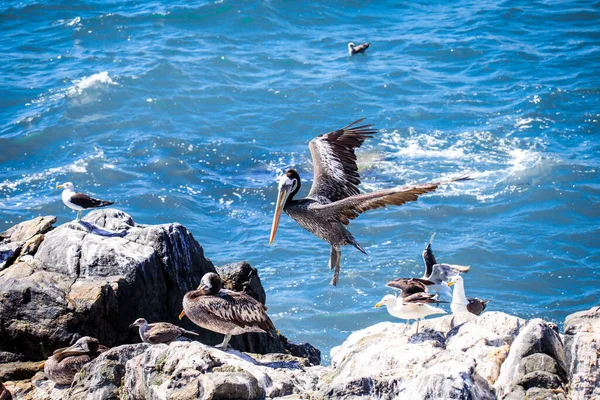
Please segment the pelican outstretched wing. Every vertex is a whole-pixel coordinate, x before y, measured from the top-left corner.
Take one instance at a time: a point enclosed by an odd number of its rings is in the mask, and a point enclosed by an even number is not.
[[[320,135],[309,142],[309,146],[313,162],[314,172],[314,180],[308,197],[321,202],[334,202],[360,193],[357,187],[361,182],[356,163],[355,149],[361,146],[366,139],[378,132],[369,125],[353,126],[365,120],[363,118],[335,131]]]

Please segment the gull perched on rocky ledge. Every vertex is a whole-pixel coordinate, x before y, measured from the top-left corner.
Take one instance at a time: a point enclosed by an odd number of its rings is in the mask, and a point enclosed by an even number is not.
[[[70,208],[77,211],[76,221],[79,221],[83,210],[102,207],[114,204],[114,202],[106,201],[93,198],[88,195],[83,193],[75,192],[73,183],[67,182],[56,186],[56,188],[64,188],[62,195],[63,204]]]
[[[164,322],[151,323],[149,324],[145,318],[138,318],[135,322],[130,325],[130,327],[139,326],[139,334],[143,342],[151,344],[158,344],[163,343],[167,344],[185,335],[192,335],[199,336],[196,332],[186,330],[180,327],[170,323]]]
[[[464,281],[462,277],[457,275],[451,278],[447,285],[448,287],[455,285],[454,287],[452,301],[450,306],[453,313],[465,312],[469,312],[475,315],[479,315],[486,309],[486,305],[491,300],[481,300],[477,298],[467,298],[465,292],[464,285]]]

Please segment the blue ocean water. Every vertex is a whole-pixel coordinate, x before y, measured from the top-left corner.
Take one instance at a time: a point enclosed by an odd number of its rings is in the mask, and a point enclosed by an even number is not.
[[[433,248],[439,261],[473,266],[465,279],[467,295],[492,299],[488,309],[506,311],[527,318],[540,316],[560,323],[567,314],[599,303],[600,225],[600,3],[561,1],[337,2],[229,1],[206,2],[62,0],[10,2],[0,4],[0,230],[39,215],[57,214],[60,224],[75,218],[64,206],[54,185],[71,180],[82,190],[113,201],[140,223],[181,222],[189,228],[216,265],[245,259],[258,269],[267,293],[269,312],[280,331],[295,341],[309,341],[325,352],[342,342],[350,332],[393,317],[372,305],[391,291],[383,286],[388,279],[422,274],[420,254],[433,231],[437,233]],[[449,186],[402,207],[371,211],[351,222],[350,229],[369,255],[344,247],[339,288],[329,286],[329,247],[284,215],[273,247],[267,244],[279,175],[290,166],[300,170],[305,195],[313,178],[308,143],[312,137],[364,117],[381,131],[357,152],[365,191],[435,180],[469,173],[475,180]],[[366,56],[348,57],[347,42],[372,42]]]

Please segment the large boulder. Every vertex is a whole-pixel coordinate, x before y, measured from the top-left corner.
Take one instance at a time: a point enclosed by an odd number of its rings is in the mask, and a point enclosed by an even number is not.
[[[532,319],[521,331],[511,346],[508,356],[501,367],[500,375],[495,384],[498,399],[518,399],[524,396],[528,398],[541,398],[566,399],[567,370],[565,361],[563,344],[555,326],[540,319]]]
[[[457,315],[434,318],[421,323],[421,331],[415,335],[413,326],[405,332],[405,324],[386,322],[355,332],[340,346],[331,350],[333,369],[322,378],[320,386],[320,395],[325,398],[371,398],[392,399],[396,398],[425,399],[435,398],[454,399],[474,398],[479,399],[495,399],[493,384],[499,375],[500,367],[506,358],[510,344],[519,330],[514,327],[522,325],[522,320],[502,313],[487,313],[480,317],[465,312]]]
[[[28,229],[20,224],[4,233],[5,240],[28,240],[43,231],[44,236],[33,256],[18,261],[0,272],[0,351],[15,353],[29,359],[44,359],[58,347],[67,346],[78,338],[86,335],[98,338],[107,347],[132,340],[139,340],[135,330],[129,329],[129,324],[140,316],[152,321],[167,321],[184,325],[188,330],[196,327],[189,321],[178,321],[177,316],[181,310],[181,301],[186,292],[196,288],[203,274],[215,270],[211,262],[204,257],[202,248],[185,227],[177,223],[147,226],[135,224],[129,215],[115,209],[103,209],[90,212],[81,223],[71,222],[50,230],[47,223],[53,219],[43,219],[32,224],[38,229]],[[123,235],[90,234],[90,224],[100,232],[123,231]],[[201,339],[216,342],[219,335],[204,331]]]
[[[565,321],[564,328],[564,334],[565,356],[568,369],[570,388],[570,397],[574,400],[582,400],[587,399],[600,398],[600,307],[594,307],[588,310],[577,312],[568,316]]]

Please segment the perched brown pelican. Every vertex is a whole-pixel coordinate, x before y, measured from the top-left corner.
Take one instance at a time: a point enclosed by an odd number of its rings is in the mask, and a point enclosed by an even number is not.
[[[481,300],[477,298],[467,298],[464,289],[464,282],[461,276],[458,275],[451,278],[447,285],[448,287],[454,285],[452,301],[450,306],[453,313],[464,312],[469,312],[476,315],[480,315],[486,308],[487,303],[491,300]]]
[[[446,313],[443,309],[431,306],[432,303],[446,303],[437,299],[435,294],[427,292],[427,287],[434,283],[423,279],[415,278],[400,278],[395,280],[388,282],[386,286],[401,290],[400,296],[388,295],[384,296],[375,306],[377,308],[385,304],[389,313],[398,318],[405,319],[409,323],[412,318],[417,320],[416,334],[419,328],[419,320],[429,315]],[[405,330],[409,328],[407,324]]]
[[[167,344],[175,340],[184,335],[192,335],[199,336],[195,332],[186,330],[173,324],[164,322],[153,323],[149,324],[144,318],[138,318],[135,322],[130,325],[130,327],[139,326],[139,334],[143,342],[152,344],[167,343]]]
[[[307,197],[299,200],[293,199],[301,187],[300,177],[295,170],[289,169],[279,180],[279,190],[270,237],[270,244],[274,240],[281,214],[282,209],[305,229],[329,243],[331,247],[329,267],[335,271],[330,284],[337,285],[340,268],[341,254],[340,245],[352,245],[362,252],[366,253],[353,236],[345,227],[350,221],[366,211],[392,205],[401,205],[407,202],[417,200],[419,195],[436,190],[443,182],[428,183],[414,186],[408,186],[360,194],[357,186],[360,182],[354,149],[361,146],[366,139],[373,136],[377,131],[370,125],[354,126],[364,120],[360,119],[343,128],[321,135],[310,141],[309,146],[312,157],[314,169],[313,184]],[[466,180],[470,178],[462,177],[452,181]]]
[[[198,326],[225,335],[223,342],[218,346],[226,350],[231,336],[251,332],[271,333],[275,328],[272,322],[266,313],[266,307],[255,299],[244,293],[222,289],[222,281],[217,273],[207,273],[203,277],[197,290],[191,291],[186,293],[183,300],[183,310],[179,316],[180,320],[185,315]]]
[[[4,385],[1,381],[0,383],[0,400],[12,400],[12,395]]]
[[[364,54],[370,45],[370,43],[366,43],[360,44],[357,47],[353,42],[349,42],[351,43],[348,43],[348,51],[350,56],[357,54]]]
[[[95,199],[85,194],[74,191],[74,186],[70,181],[56,186],[56,188],[64,188],[62,195],[62,200],[65,205],[70,208],[77,211],[77,215],[76,219],[78,222],[81,218],[82,211],[92,208],[97,208],[115,204],[113,202]]]
[[[69,347],[56,350],[53,354],[44,364],[44,373],[48,378],[58,384],[65,385],[70,385],[78,371],[86,364],[98,356],[102,352],[108,349],[104,346],[100,345],[97,339],[88,336],[84,336],[75,342],[75,344]]]
[[[453,297],[451,291],[447,285],[450,278],[459,274],[468,272],[471,266],[466,266],[451,264],[438,264],[431,248],[435,233],[433,233],[428,244],[423,251],[422,256],[425,267],[425,272],[422,278],[433,282],[433,285],[428,288],[431,291],[444,294],[449,297]]]

